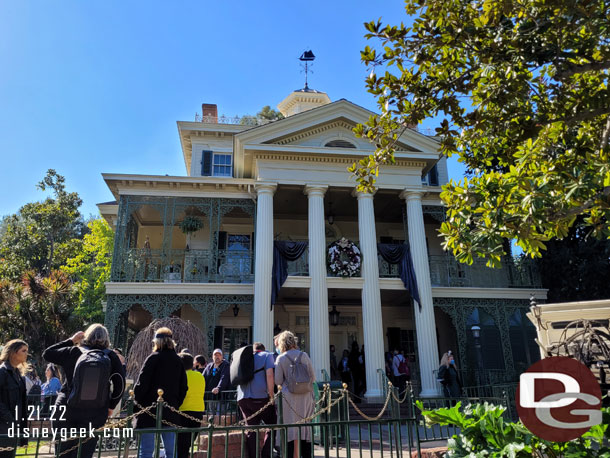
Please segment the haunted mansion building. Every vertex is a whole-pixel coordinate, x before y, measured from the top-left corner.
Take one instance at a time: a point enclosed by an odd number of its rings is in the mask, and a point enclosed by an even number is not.
[[[306,88],[292,92],[277,106],[285,118],[256,126],[218,116],[216,105],[206,104],[194,122],[177,122],[186,176],[159,176],[132,174],[102,174],[116,201],[97,205],[116,233],[111,279],[107,284],[106,324],[116,345],[128,346],[136,332],[155,318],[173,315],[197,324],[208,337],[209,348],[220,347],[228,354],[243,342],[261,341],[271,350],[274,333],[289,328],[299,337],[301,348],[310,354],[319,380],[329,373],[329,345],[335,345],[337,357],[355,341],[365,349],[367,398],[380,396],[385,352],[399,347],[410,357],[413,378],[425,396],[437,394],[436,372],[440,356],[450,348],[457,356],[458,367],[467,374],[484,373],[488,383],[512,378],[540,356],[534,340],[536,330],[525,317],[532,292],[540,301],[547,297],[530,265],[505,259],[501,269],[489,269],[481,262],[463,266],[442,250],[438,230],[445,216],[439,196],[442,184],[448,180],[446,159],[439,156],[437,139],[410,128],[399,138],[395,164],[381,167],[376,194],[359,193],[346,167],[375,150],[372,144],[353,135],[353,127],[368,120],[371,112],[344,99],[332,103],[326,93]]]

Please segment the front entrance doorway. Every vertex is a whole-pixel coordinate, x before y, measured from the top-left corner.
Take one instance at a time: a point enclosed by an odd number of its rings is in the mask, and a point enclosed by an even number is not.
[[[242,344],[246,344],[246,345],[250,343],[250,328],[239,328],[223,327],[222,351],[225,356],[230,355],[237,349],[243,346]]]

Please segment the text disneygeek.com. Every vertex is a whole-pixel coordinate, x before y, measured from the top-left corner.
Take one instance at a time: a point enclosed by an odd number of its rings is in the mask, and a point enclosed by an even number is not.
[[[103,428],[96,433],[96,429],[90,423],[88,427],[74,428],[55,428],[51,427],[31,428],[23,428],[13,425],[8,429],[8,437],[13,438],[23,438],[27,439],[34,438],[39,438],[65,441],[70,439],[89,438],[99,437],[108,438],[133,438],[133,428]]]

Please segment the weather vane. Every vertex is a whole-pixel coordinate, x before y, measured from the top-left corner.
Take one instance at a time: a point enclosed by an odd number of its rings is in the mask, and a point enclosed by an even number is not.
[[[299,60],[304,63],[305,81],[305,85],[304,89],[308,90],[308,72],[314,73],[310,68],[313,64],[314,59],[315,61],[315,56],[311,50],[307,50],[300,56]]]

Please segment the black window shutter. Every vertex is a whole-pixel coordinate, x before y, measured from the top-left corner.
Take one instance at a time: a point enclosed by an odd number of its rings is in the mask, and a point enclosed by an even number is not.
[[[204,176],[211,176],[212,174],[212,162],[213,152],[208,150],[203,150],[202,153],[202,160],[201,165],[202,163],[201,175]]]
[[[439,184],[438,172],[437,165],[434,165],[432,169],[430,170],[429,175],[429,185],[432,186],[438,186]]]

